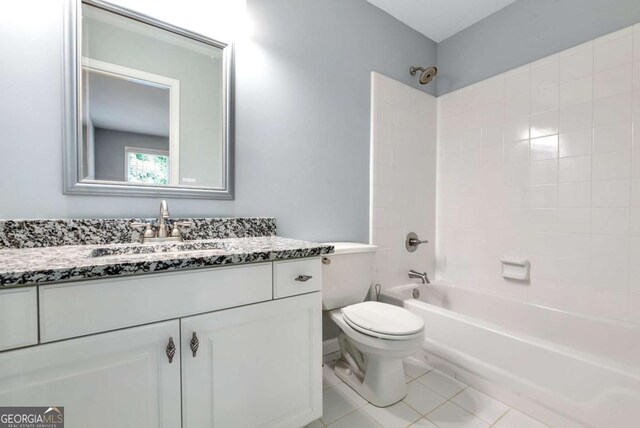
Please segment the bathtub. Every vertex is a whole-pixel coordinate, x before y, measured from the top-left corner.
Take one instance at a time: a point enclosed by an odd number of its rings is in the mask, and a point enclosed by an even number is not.
[[[611,428],[640,427],[640,326],[633,324],[570,313],[492,295],[441,282],[427,285],[406,285],[383,290],[379,300],[403,306],[425,320],[424,349],[432,365],[556,428],[584,427]],[[421,293],[417,299],[411,295],[415,288]]]

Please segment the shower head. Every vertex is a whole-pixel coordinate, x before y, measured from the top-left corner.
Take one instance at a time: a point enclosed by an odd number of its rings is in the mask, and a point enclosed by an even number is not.
[[[416,72],[420,71],[419,80],[420,84],[426,84],[430,82],[434,79],[437,74],[437,67],[429,67],[425,68],[421,67],[416,67],[412,66],[409,70],[411,75],[415,76]]]

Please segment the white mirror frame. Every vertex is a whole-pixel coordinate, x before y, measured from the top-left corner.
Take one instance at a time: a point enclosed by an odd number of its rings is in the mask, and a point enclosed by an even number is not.
[[[139,13],[99,0],[65,0],[63,57],[64,61],[64,102],[63,147],[63,170],[64,194],[79,195],[109,195],[155,197],[162,196],[180,198],[194,198],[228,200],[234,200],[234,71],[233,46],[206,37],[174,26]],[[164,186],[140,184],[119,183],[110,181],[90,180],[82,181],[81,171],[82,161],[80,154],[82,131],[82,102],[81,98],[82,76],[81,22],[80,18],[83,3],[145,23],[218,48],[223,49],[223,125],[223,185],[219,188],[211,188],[180,186]]]

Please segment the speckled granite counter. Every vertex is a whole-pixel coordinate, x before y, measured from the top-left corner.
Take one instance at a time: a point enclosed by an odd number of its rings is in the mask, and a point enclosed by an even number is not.
[[[118,276],[142,274],[154,272],[167,272],[225,265],[279,260],[317,256],[333,252],[333,246],[273,236],[215,239],[197,242],[218,243],[220,248],[190,251],[164,251],[177,244],[158,244],[153,247],[163,247],[159,251],[151,253],[119,254],[96,257],[92,257],[92,252],[97,249],[108,247],[118,250],[128,247],[137,247],[141,244],[121,244],[73,245],[32,248],[16,248],[0,249],[0,287],[26,286],[39,285],[63,281],[105,278]]]

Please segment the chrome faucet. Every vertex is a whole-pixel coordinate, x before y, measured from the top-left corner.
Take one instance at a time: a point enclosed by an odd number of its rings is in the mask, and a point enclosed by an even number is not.
[[[409,278],[417,278],[421,279],[423,285],[424,284],[430,284],[430,282],[427,276],[426,272],[421,273],[414,270],[410,270],[408,274]]]
[[[141,238],[141,243],[181,242],[183,241],[180,230],[181,227],[189,227],[193,225],[191,221],[174,222],[172,228],[167,224],[170,214],[166,200],[161,200],[157,230],[154,231],[151,223],[132,222],[130,226],[136,229],[140,229],[144,228]]]
[[[167,227],[166,221],[170,216],[166,200],[162,200],[160,205],[159,220],[159,224],[156,236],[158,238],[167,238],[169,235],[168,225]]]

